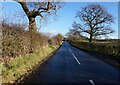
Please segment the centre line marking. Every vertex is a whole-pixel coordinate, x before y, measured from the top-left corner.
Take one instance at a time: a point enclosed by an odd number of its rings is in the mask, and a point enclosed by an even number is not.
[[[72,53],[71,49],[68,50]]]
[[[80,63],[79,61],[74,54],[72,52],[70,48],[69,51],[70,51],[77,62],[79,65]]]
[[[72,52],[72,54],[77,62],[79,65],[80,63],[79,61],[74,54]]]
[[[96,84],[92,81],[94,80],[89,80],[92,85],[94,85]]]

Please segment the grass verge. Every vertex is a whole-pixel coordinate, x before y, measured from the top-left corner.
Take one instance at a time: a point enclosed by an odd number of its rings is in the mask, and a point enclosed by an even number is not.
[[[108,55],[104,54],[103,54],[98,51],[96,51],[88,49],[84,46],[82,46],[73,42],[69,42],[71,45],[85,52],[86,52],[91,55],[95,56],[95,57],[100,59],[105,62],[113,66],[114,67],[116,67],[119,71],[120,69],[120,63],[119,60],[120,62],[120,57],[116,56],[112,55],[114,56],[110,55],[106,54]],[[84,48],[83,49],[83,47],[84,47]]]
[[[6,66],[3,61],[2,68],[2,83],[5,84],[14,83],[18,80],[24,77],[21,76],[27,75],[29,72],[30,71],[35,68],[38,64],[42,63],[49,55],[50,54],[55,51],[58,47],[59,46],[49,46],[43,49],[44,50],[36,51],[36,52],[29,55],[17,57],[10,60],[7,64]]]

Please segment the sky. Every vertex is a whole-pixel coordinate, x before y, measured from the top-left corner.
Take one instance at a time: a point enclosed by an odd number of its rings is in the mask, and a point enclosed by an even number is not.
[[[111,36],[110,34],[111,38],[118,38],[118,2],[65,2],[63,6],[60,10],[57,11],[57,16],[50,17],[48,20],[46,25],[40,24],[40,18],[38,17],[37,16],[36,20],[37,27],[40,27],[41,25],[40,31],[42,32],[46,32],[44,33],[49,32],[55,34],[60,33],[64,35],[69,31],[69,27],[70,29],[74,20],[75,21],[76,20],[75,16],[77,11],[80,10],[81,6],[82,7],[88,6],[87,5],[92,3],[96,3],[100,4],[106,8],[109,13],[113,15],[114,18],[115,16],[115,20],[113,24],[111,24],[112,29],[116,30],[115,31],[115,34],[114,32]],[[4,2],[3,4],[2,2],[3,10],[2,15],[3,13],[5,17],[6,16],[11,19],[8,20],[14,21],[16,20],[16,16],[19,17],[17,16],[21,17],[22,16],[25,15],[21,7],[20,4],[19,4],[16,2]],[[22,18],[22,21],[26,22],[27,25],[28,21],[28,20],[26,16],[23,17],[25,18]],[[22,15],[20,16],[18,15]]]

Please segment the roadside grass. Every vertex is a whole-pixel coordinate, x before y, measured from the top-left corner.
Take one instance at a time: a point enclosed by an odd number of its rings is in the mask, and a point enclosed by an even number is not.
[[[3,63],[2,70],[2,81],[3,85],[5,83],[14,83],[17,79],[21,78],[22,75],[26,75],[28,71],[32,70],[35,66],[41,62],[47,57],[48,57],[50,53],[54,52],[58,47],[59,46],[49,46],[43,49],[44,50],[36,51],[36,52],[29,55],[17,57],[10,60],[7,64],[7,65]]]
[[[82,50],[92,55],[94,55],[98,58],[110,64],[119,69],[120,69],[120,61],[119,63],[120,59],[120,43],[117,42],[119,41],[109,42],[96,42],[92,43],[86,42],[70,41],[68,41],[69,43],[77,48]]]
[[[92,42],[94,43],[85,42],[81,41],[83,42],[78,41],[74,41],[73,40],[69,41],[71,44],[81,49],[86,50],[93,52],[99,53],[104,55],[113,56],[115,57],[113,58],[120,58],[120,43],[117,42],[119,41],[116,41],[112,42],[114,41],[110,42]]]

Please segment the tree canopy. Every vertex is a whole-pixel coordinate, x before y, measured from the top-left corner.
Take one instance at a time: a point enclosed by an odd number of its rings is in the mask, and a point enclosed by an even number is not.
[[[61,2],[57,1],[59,2],[55,2],[50,0],[44,0],[41,2],[28,2],[25,0],[18,0],[16,1],[20,4],[24,11],[29,20],[29,29],[30,31],[34,31],[35,33],[36,29],[36,24],[35,20],[36,16],[40,16],[40,18],[45,18],[47,16],[51,15],[56,14],[56,11],[61,8]]]
[[[75,21],[72,26],[73,28],[77,28],[80,29],[81,32],[85,32],[85,33],[89,34],[89,42],[92,42],[93,37],[96,37],[97,36],[109,34],[115,32],[111,29],[110,24],[114,22],[114,20],[113,16],[109,13],[108,12],[104,7],[98,4],[91,4],[89,5],[88,5],[82,8],[77,12],[75,17],[81,21],[79,22]]]

